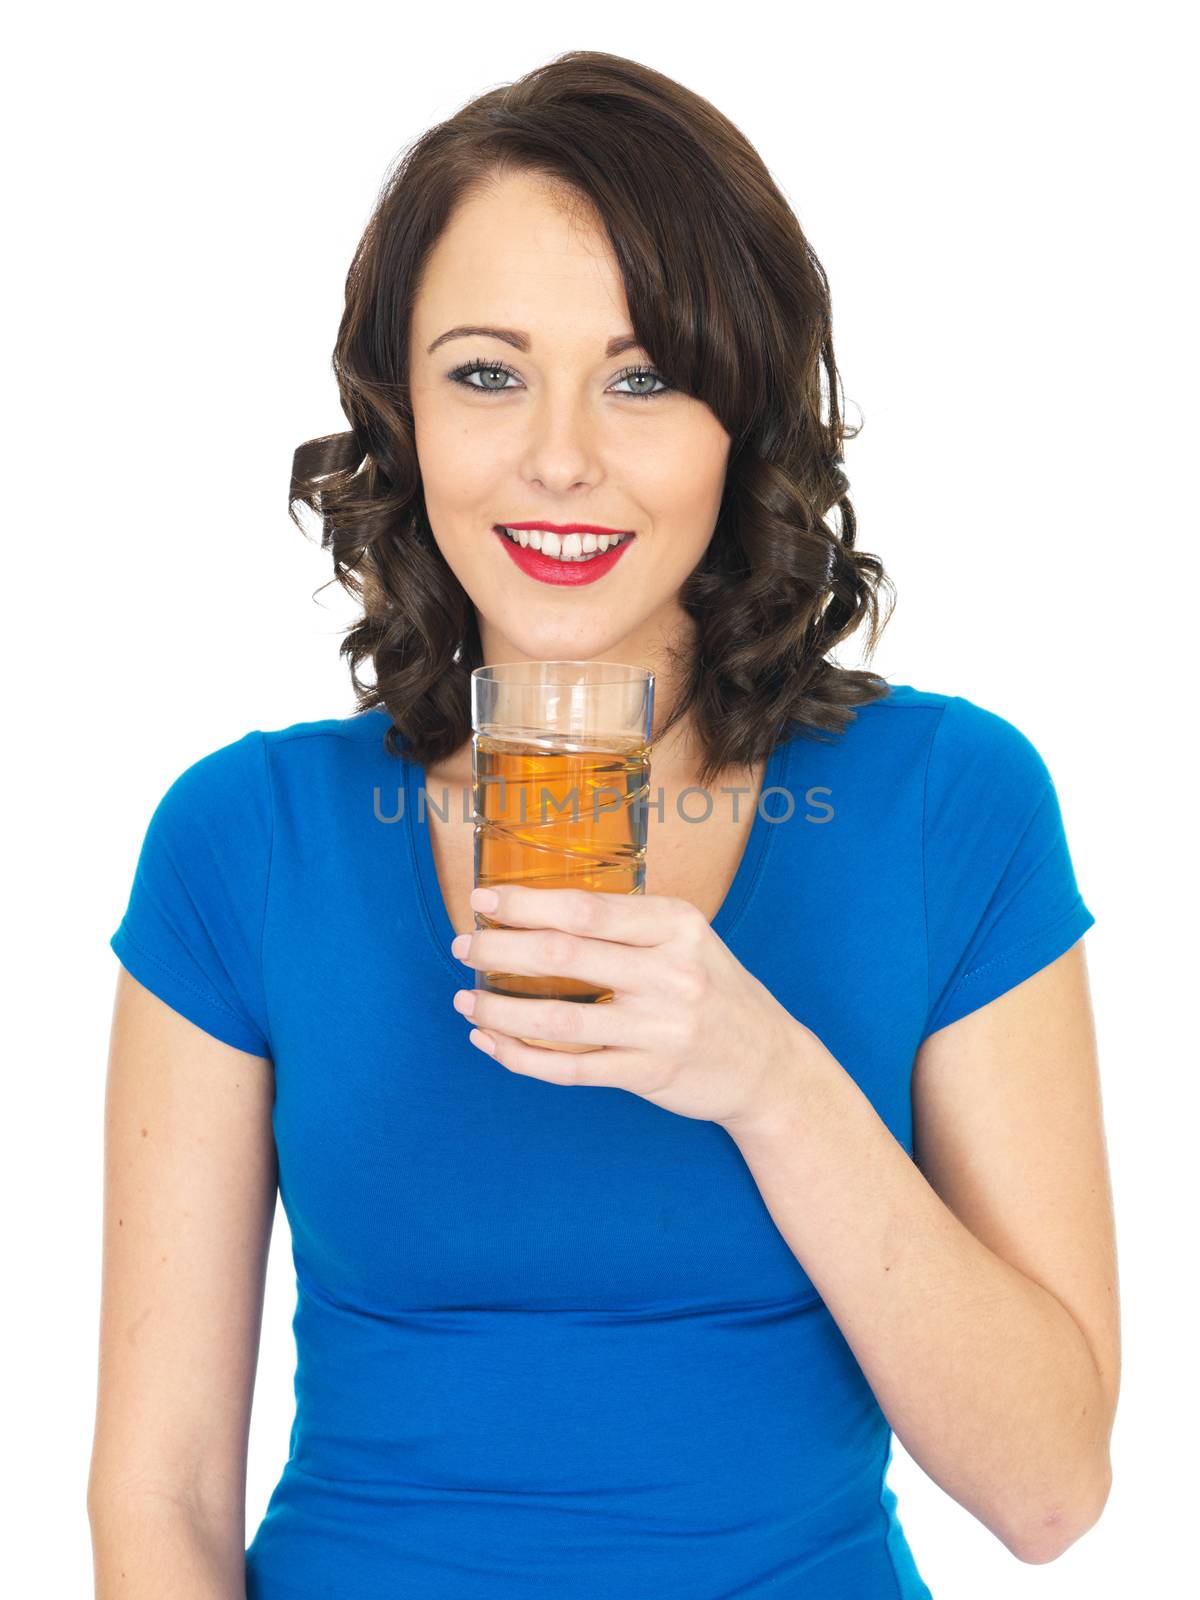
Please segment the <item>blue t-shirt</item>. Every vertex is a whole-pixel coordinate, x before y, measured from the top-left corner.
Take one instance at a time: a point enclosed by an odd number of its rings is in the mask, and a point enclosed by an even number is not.
[[[927,1598],[886,1480],[893,1435],[848,1342],[773,1222],[736,1144],[720,1125],[675,1115],[625,1090],[561,1086],[503,1070],[470,1045],[450,997],[474,975],[448,952],[453,932],[438,886],[428,824],[416,814],[425,772],[384,750],[388,716],[380,710],[247,735],[199,759],[171,784],[152,815],[113,950],[137,980],[214,1037],[274,1063],[273,1126],[297,1280],[295,1414],[287,1460],[246,1556],[247,1600],[598,1600],[712,1600],[731,1595],[879,1600]],[[962,698],[897,686],[826,743],[791,725],[772,754],[742,862],[712,926],[740,961],[829,1048],[911,1156],[910,1068],[922,1039],[1015,986],[1067,950],[1094,921],[1077,888],[1053,782],[1036,748],[1010,722]]]

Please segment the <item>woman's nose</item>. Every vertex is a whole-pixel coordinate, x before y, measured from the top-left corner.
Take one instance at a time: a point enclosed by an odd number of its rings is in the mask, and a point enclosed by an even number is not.
[[[569,490],[577,483],[595,483],[599,474],[594,418],[590,418],[586,403],[547,396],[533,410],[523,464],[526,476],[553,491]]]

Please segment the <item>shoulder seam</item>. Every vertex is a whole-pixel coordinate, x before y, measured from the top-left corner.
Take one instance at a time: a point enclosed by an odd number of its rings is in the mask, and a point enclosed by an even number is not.
[[[269,819],[269,840],[259,941],[258,965],[265,1019],[269,1032],[273,1033],[269,1009],[264,958],[265,952],[265,936],[276,832],[274,789],[268,746],[264,732],[259,730],[259,745],[262,757]]]
[[[923,780],[921,828],[922,901],[926,968],[926,998],[924,1006],[925,1019],[927,1023],[932,999],[930,992],[932,976],[928,908],[927,859],[927,822],[928,778],[934,746],[948,707],[959,696],[946,696],[928,745]]]
[[[1036,800],[1023,826],[1017,836],[1007,856],[1000,877],[1002,881],[1044,805],[1048,796],[1055,792],[1052,777],[1047,777],[1038,792]],[[958,977],[947,998],[948,1002],[956,993],[962,983],[985,970],[997,960],[1006,959],[1010,951],[998,958],[993,958],[982,966],[969,969]],[[986,917],[995,903],[996,891],[993,892],[983,912]],[[1048,858],[1044,853],[1036,865],[1040,865]]]
[[[917,690],[911,685],[896,685],[895,688],[912,688],[914,693],[925,698],[915,701],[897,700],[893,693],[868,702],[858,710],[884,709],[895,710],[942,711],[950,700],[962,698],[960,696],[929,690]],[[940,707],[927,703],[930,699],[943,701]]]
[[[307,727],[287,728],[263,731],[264,739],[280,741],[329,737],[351,741],[358,737],[357,733],[338,726],[330,727]]]

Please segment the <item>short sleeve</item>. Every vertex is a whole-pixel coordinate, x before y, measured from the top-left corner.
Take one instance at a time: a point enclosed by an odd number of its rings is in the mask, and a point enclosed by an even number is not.
[[[262,941],[273,834],[270,784],[265,737],[257,730],[197,761],[174,780],[154,809],[141,845],[127,907],[109,945],[132,976],[193,1023],[227,1044],[263,1057],[271,1055],[262,970]]]
[[[1096,921],[1079,891],[1054,782],[1039,752],[1025,735],[1001,717],[957,696],[947,700],[932,738],[926,773],[923,848],[928,971],[927,1016],[922,1038],[973,1011],[1027,979],[1069,949]]]

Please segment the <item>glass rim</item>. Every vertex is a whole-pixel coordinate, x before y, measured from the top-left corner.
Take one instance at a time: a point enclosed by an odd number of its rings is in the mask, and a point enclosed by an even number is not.
[[[545,661],[519,661],[494,663],[471,670],[472,681],[500,682],[495,673],[513,669],[526,669],[533,675],[528,686],[584,687],[578,681],[541,676],[538,669],[545,668],[552,669],[566,667],[618,669],[603,676],[603,682],[610,684],[620,682],[653,682],[656,674],[650,669],[640,668],[622,662],[559,658]]]

